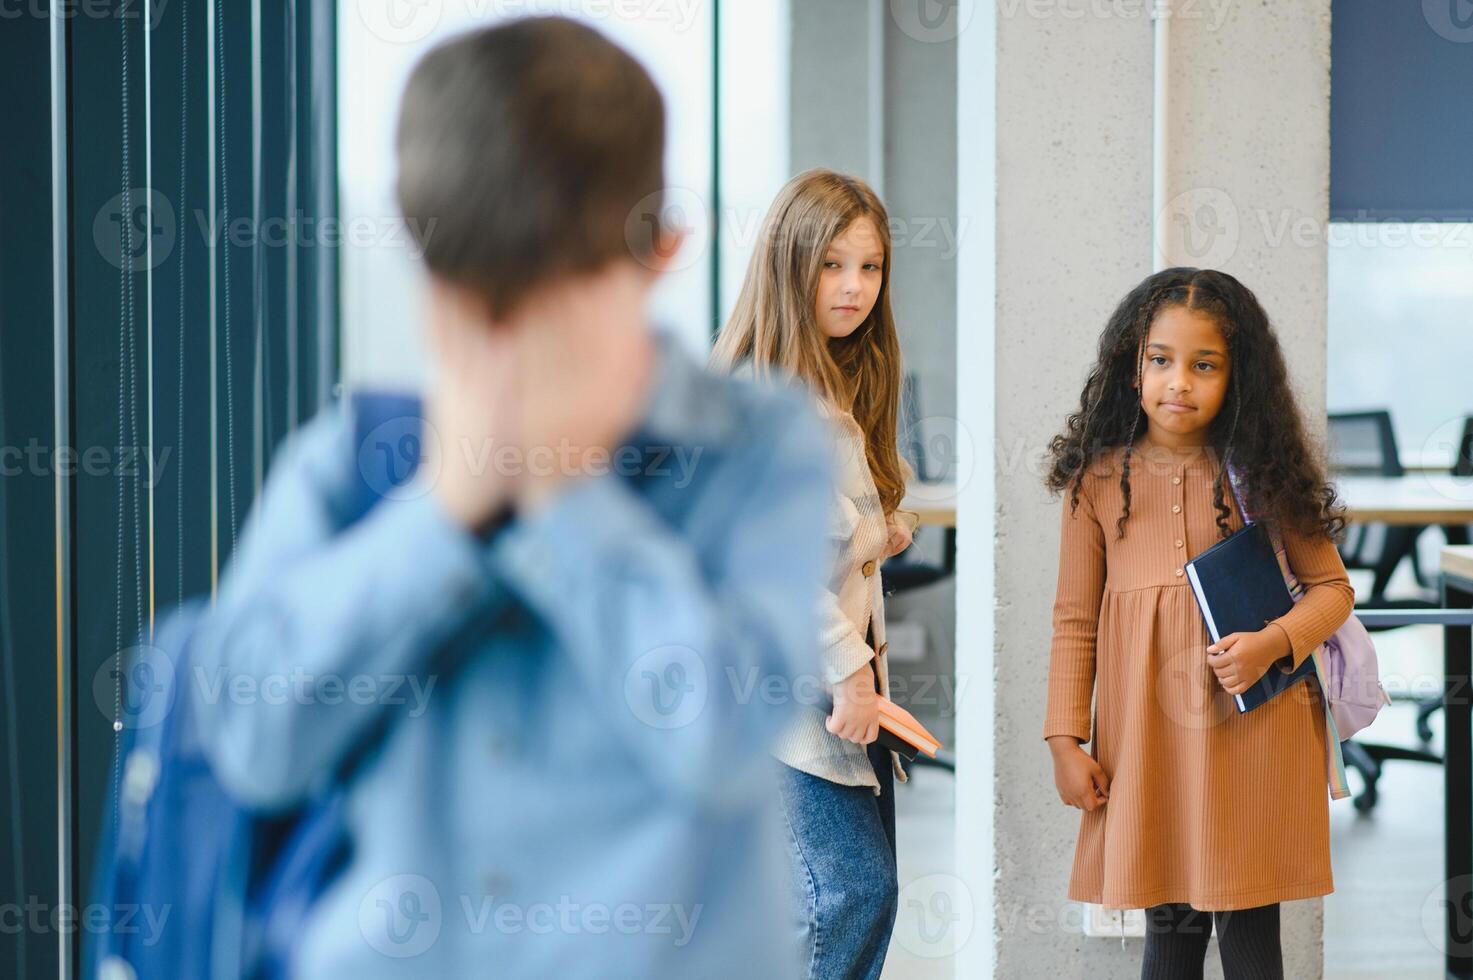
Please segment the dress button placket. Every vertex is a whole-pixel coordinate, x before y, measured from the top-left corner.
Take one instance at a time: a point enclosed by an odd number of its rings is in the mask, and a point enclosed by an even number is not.
[[[1174,488],[1172,512],[1176,516],[1177,528],[1177,536],[1175,544],[1178,549],[1184,548],[1185,532],[1185,519],[1183,515],[1183,492],[1182,488],[1184,468],[1172,476],[1172,483]],[[1184,574],[1184,565],[1178,565],[1174,570],[1174,577],[1181,578]]]

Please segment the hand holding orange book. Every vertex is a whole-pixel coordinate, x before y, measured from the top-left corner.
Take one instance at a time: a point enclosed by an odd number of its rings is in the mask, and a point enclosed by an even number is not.
[[[876,695],[880,714],[880,732],[877,740],[879,744],[896,752],[909,761],[914,759],[919,752],[934,758],[941,744],[911,713],[883,696]],[[831,697],[824,693],[816,705],[827,714],[833,714],[833,703]]]

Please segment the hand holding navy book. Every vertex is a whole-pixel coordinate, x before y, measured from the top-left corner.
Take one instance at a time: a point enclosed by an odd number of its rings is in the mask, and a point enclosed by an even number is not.
[[[1233,633],[1258,631],[1293,608],[1294,604],[1266,528],[1254,521],[1186,563],[1186,571],[1208,630],[1214,643]],[[1259,681],[1234,699],[1240,713],[1252,710],[1301,680],[1315,675],[1314,659],[1307,656],[1297,670],[1289,672],[1272,665]]]

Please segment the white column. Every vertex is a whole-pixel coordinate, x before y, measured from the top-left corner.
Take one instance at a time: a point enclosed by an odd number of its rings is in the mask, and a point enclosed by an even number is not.
[[[973,477],[962,485],[959,518],[957,673],[964,692],[958,715],[957,878],[977,902],[973,938],[959,951],[956,976],[1130,978],[1138,975],[1142,941],[1084,937],[1078,907],[1064,898],[1080,815],[1059,802],[1042,738],[1060,504],[1042,490],[1040,456],[1075,404],[1100,331],[1118,298],[1151,271],[1153,221],[1151,167],[1153,32],[1149,2],[1100,4],[1060,0],[963,0],[957,7],[968,21],[958,38],[958,216],[977,230],[963,238],[958,261],[957,375],[959,429],[977,449]],[[1178,4],[1173,21],[1167,255],[1172,262],[1223,268],[1254,288],[1276,322],[1313,428],[1323,425],[1327,285],[1324,230],[1328,211],[1329,0],[1266,5],[1206,0],[1193,6]],[[1321,901],[1286,906],[1282,935],[1288,976],[1321,975]],[[1215,946],[1207,958],[1208,976],[1221,976]]]

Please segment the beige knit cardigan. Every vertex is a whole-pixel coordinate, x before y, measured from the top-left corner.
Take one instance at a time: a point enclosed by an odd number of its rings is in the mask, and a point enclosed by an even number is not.
[[[889,541],[886,519],[867,460],[864,433],[852,415],[819,402],[819,411],[833,425],[835,460],[835,497],[830,532],[835,554],[832,575],[820,597],[822,627],[819,639],[821,677],[794,690],[818,687],[826,689],[873,661],[881,694],[888,696],[889,686],[884,606],[879,570]],[[864,747],[837,737],[826,729],[824,713],[803,705],[793,723],[774,745],[774,756],[793,768],[844,785],[872,787],[876,794],[881,791]],[[899,781],[906,778],[897,757],[891,752],[893,768]],[[872,636],[873,646],[866,641],[867,631]]]

